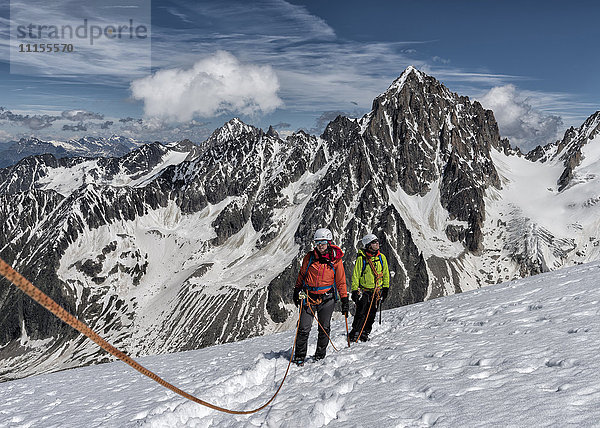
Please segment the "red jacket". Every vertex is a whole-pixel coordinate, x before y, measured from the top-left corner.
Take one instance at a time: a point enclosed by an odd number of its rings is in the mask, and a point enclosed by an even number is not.
[[[327,287],[336,286],[340,297],[347,297],[346,277],[342,260],[343,254],[342,250],[338,247],[334,245],[330,245],[330,251],[322,255],[315,249],[306,254],[303,260],[301,268],[299,272],[295,287],[302,288],[303,286],[321,288],[320,290],[309,289],[312,293],[319,294],[324,294],[332,289]],[[308,266],[312,254],[312,263]]]

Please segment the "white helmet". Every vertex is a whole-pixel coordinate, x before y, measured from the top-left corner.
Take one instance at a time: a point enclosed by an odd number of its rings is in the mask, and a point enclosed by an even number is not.
[[[372,242],[379,239],[372,233],[369,233],[362,238],[362,244],[365,248]]]
[[[333,237],[332,233],[329,229],[325,228],[320,228],[315,231],[313,240],[315,241],[319,241],[324,240],[331,241]]]

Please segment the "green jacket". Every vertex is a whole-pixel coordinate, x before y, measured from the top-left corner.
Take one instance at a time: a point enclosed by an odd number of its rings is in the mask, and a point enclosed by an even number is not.
[[[367,260],[367,256],[363,250],[359,249],[352,276],[352,281],[351,290],[354,291],[360,288],[369,289],[373,289],[375,285],[375,276]],[[390,277],[388,265],[386,257],[381,252],[379,254],[370,258],[373,264],[377,273],[383,273],[383,276],[380,281],[379,287],[389,287]]]

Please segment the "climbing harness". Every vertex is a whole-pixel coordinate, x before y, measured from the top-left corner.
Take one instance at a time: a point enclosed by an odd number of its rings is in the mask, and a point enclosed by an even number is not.
[[[110,344],[89,327],[59,305],[51,298],[16,271],[4,261],[0,258],[0,274],[10,282],[54,315],[93,341],[103,349],[121,360],[139,372],[165,387],[187,399],[215,410],[231,414],[245,415],[255,413],[267,407],[275,398],[281,389],[286,379],[291,365],[297,338],[302,308],[301,304],[293,343],[290,357],[286,371],[282,380],[274,395],[264,404],[256,409],[241,411],[227,409],[204,401],[176,387],[142,366],[130,357]]]

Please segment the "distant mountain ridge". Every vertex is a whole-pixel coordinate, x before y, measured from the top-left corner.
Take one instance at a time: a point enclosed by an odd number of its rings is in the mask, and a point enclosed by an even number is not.
[[[53,140],[45,141],[35,137],[26,138],[22,138],[18,141],[4,143],[0,152],[0,169],[14,164],[26,157],[31,156],[47,154],[51,154],[57,158],[74,157],[120,157],[146,143],[126,137],[114,135],[109,137],[94,137],[88,136],[77,139],[72,139],[65,141],[61,141]]]
[[[0,172],[0,256],[49,293],[57,301],[132,355],[171,352],[226,342],[292,327],[291,291],[302,255],[311,247],[314,228],[329,227],[345,253],[345,270],[349,279],[361,236],[370,231],[378,236],[392,272],[391,289],[386,308],[408,304],[558,268],[600,259],[600,138],[595,114],[582,127],[567,131],[564,141],[535,150],[541,155],[525,157],[500,136],[493,112],[451,91],[435,79],[410,66],[374,101],[372,111],[358,120],[337,116],[318,137],[300,131],[284,139],[271,129],[266,132],[233,118],[198,146],[171,147],[152,143],[118,158],[58,160],[49,155],[28,158]],[[0,296],[0,346],[5,379],[101,361],[105,356],[1,280],[5,291]],[[571,166],[571,177],[562,185],[566,162]]]
[[[562,161],[565,168],[558,181],[559,186],[559,190],[563,190],[574,181],[574,171],[581,163],[583,159],[582,151],[585,146],[600,135],[600,110],[591,116],[584,122],[580,128],[576,129],[572,127],[567,130],[562,140],[547,145],[543,147],[539,146],[527,154],[527,158],[534,161],[538,160],[542,162],[552,161],[558,158]]]
[[[51,154],[32,156],[23,159],[13,166],[0,170],[0,194],[12,194],[33,189],[53,189],[66,196],[88,183],[120,187],[125,186],[139,186],[148,175],[152,173],[156,175],[163,169],[174,163],[179,163],[189,157],[194,157],[199,149],[196,145],[188,140],[166,144],[156,143],[146,144],[120,157],[69,157],[57,158]]]

